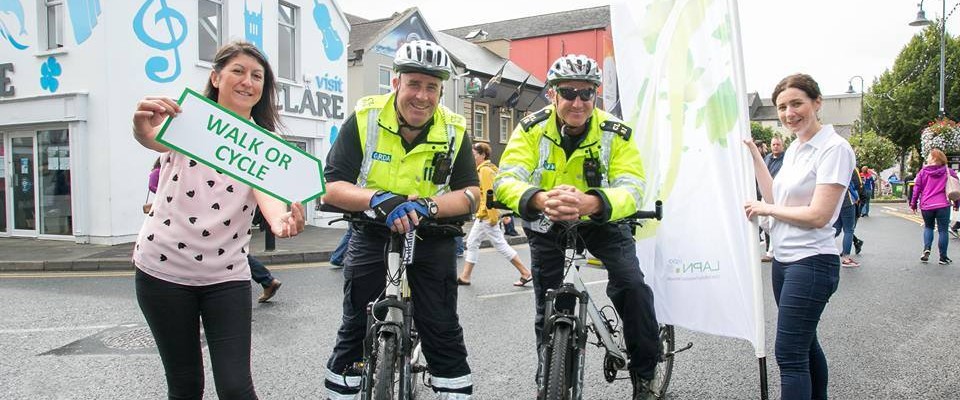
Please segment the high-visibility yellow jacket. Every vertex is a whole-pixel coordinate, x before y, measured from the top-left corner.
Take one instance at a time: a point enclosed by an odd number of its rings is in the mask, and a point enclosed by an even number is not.
[[[572,185],[585,192],[599,195],[604,203],[604,211],[592,218],[602,221],[618,220],[635,213],[641,204],[645,186],[645,179],[640,154],[630,127],[607,112],[594,109],[584,139],[568,159],[562,147],[554,106],[550,105],[539,111],[524,118],[513,132],[500,161],[500,171],[495,181],[494,190],[497,199],[519,213],[525,220],[535,219],[536,215],[528,207],[528,203],[534,194],[541,190],[548,190],[562,184]],[[588,187],[583,175],[583,166],[586,159],[595,159],[599,162],[602,179],[600,187]]]
[[[476,216],[478,220],[484,221],[491,225],[493,225],[499,222],[499,211],[494,208],[488,208],[486,201],[486,194],[488,190],[492,189],[494,180],[498,172],[497,166],[488,160],[486,160],[477,167],[477,172],[479,177],[481,198]]]
[[[438,106],[434,112],[433,123],[427,133],[427,139],[408,152],[403,147],[403,138],[398,134],[399,126],[393,93],[364,97],[358,101],[355,111],[358,131],[364,155],[357,186],[383,190],[405,195],[417,194],[421,197],[436,196],[449,191],[449,173],[444,183],[434,184],[432,180],[434,169],[434,158],[437,153],[446,154],[452,165],[464,139],[465,119],[442,105]]]

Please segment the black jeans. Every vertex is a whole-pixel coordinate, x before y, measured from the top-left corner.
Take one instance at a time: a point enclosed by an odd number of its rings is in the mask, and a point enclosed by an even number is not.
[[[172,283],[151,276],[137,269],[135,276],[137,300],[156,342],[164,368],[167,381],[169,399],[201,399],[204,391],[204,375],[200,336],[200,323],[202,318],[207,344],[210,352],[217,394],[220,399],[257,399],[250,372],[251,348],[251,286],[249,281],[234,281],[205,286],[189,286]]]
[[[623,321],[623,335],[625,339],[630,362],[629,369],[648,379],[654,374],[659,352],[659,328],[654,309],[654,297],[651,289],[645,282],[636,253],[635,241],[628,226],[606,224],[602,225],[585,225],[578,228],[578,234],[586,248],[601,261],[608,272],[609,280],[606,292]],[[532,262],[532,271],[536,302],[535,330],[539,347],[542,337],[545,308],[545,295],[547,290],[558,288],[563,282],[564,253],[558,242],[560,226],[556,224],[545,234],[523,228],[529,240]]]

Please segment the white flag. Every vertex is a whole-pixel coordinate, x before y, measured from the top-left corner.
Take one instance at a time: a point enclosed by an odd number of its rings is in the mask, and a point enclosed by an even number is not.
[[[648,182],[643,209],[652,209],[655,199],[664,201],[664,219],[658,223],[648,223],[638,234],[638,252],[646,276],[655,293],[657,318],[663,322],[699,331],[752,341],[758,357],[765,357],[762,295],[757,230],[744,216],[743,203],[756,198],[752,164],[741,140],[750,136],[735,0],[635,0],[611,6],[611,20],[623,117],[636,131]]]

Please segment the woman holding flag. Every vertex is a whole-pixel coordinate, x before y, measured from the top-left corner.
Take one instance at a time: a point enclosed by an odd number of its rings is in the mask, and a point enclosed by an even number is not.
[[[819,86],[808,74],[796,74],[784,78],[775,88],[772,96],[781,122],[797,136],[785,153],[782,167],[775,179],[771,177],[755,144],[750,140],[743,141],[752,154],[756,177],[764,201],[749,201],[744,205],[746,217],[772,216],[770,233],[773,246],[772,282],[778,313],[775,353],[781,376],[781,395],[783,399],[826,399],[828,376],[827,361],[817,339],[817,325],[827,302],[838,287],[840,260],[832,226],[837,219],[855,161],[853,150],[847,141],[838,135],[831,125],[822,125],[817,116],[823,102]]]

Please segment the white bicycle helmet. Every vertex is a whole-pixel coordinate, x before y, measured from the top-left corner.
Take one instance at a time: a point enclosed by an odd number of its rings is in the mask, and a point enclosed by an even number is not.
[[[562,56],[552,63],[547,75],[547,83],[550,85],[555,85],[561,81],[568,81],[570,80],[591,82],[598,86],[601,84],[602,78],[601,72],[596,61],[584,55],[567,55]]]
[[[450,58],[446,51],[440,46],[432,41],[424,40],[414,40],[404,44],[397,50],[394,61],[394,71],[398,73],[411,72],[415,72],[422,73],[440,78],[442,80],[447,80],[451,73],[451,63]]]

